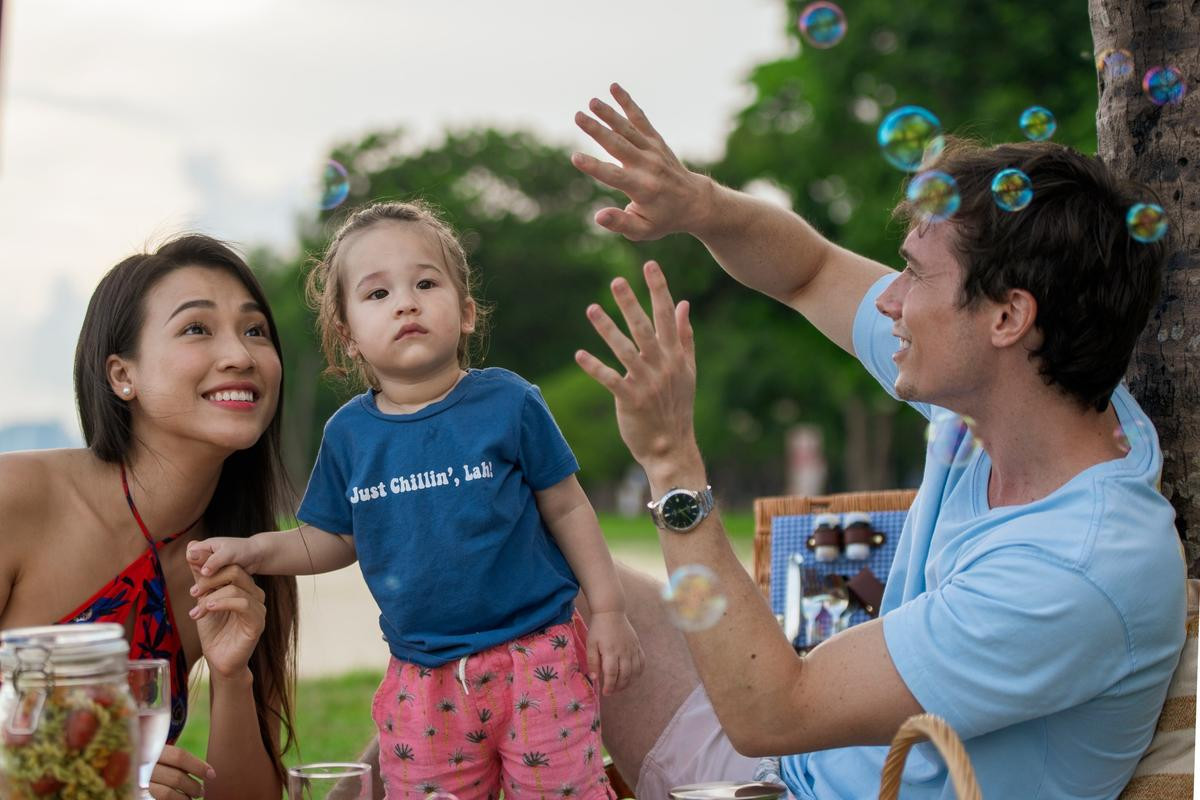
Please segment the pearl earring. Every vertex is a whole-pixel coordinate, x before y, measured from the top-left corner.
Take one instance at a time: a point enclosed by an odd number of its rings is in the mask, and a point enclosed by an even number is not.
[[[122,388],[122,394],[127,397],[131,394],[132,391],[130,387],[127,386]]]

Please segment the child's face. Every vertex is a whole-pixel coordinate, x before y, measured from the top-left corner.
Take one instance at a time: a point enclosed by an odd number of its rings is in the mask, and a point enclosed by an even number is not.
[[[361,355],[382,382],[390,380],[410,382],[428,378],[444,370],[458,370],[457,349],[461,337],[474,331],[475,309],[474,301],[463,302],[450,276],[435,235],[419,223],[387,221],[351,236],[342,246],[340,277],[345,299],[345,322],[350,356]]]

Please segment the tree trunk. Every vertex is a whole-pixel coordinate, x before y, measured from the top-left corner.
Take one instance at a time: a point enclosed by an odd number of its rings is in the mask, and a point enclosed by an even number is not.
[[[1135,66],[1132,75],[1111,79],[1099,72],[1098,155],[1115,171],[1145,183],[1157,192],[1171,224],[1167,240],[1169,255],[1161,297],[1137,345],[1127,377],[1131,390],[1157,427],[1163,453],[1162,492],[1176,508],[1178,529],[1185,543],[1190,576],[1200,573],[1200,385],[1193,361],[1200,348],[1200,96],[1200,0],[1089,0],[1089,11],[1096,55],[1112,47],[1131,51]],[[1181,70],[1192,93],[1178,105],[1155,106],[1142,91],[1141,78],[1148,69],[1168,64]]]

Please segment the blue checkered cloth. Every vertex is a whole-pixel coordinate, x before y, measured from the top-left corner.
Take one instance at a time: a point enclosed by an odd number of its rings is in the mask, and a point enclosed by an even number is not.
[[[872,528],[886,535],[886,540],[881,546],[871,548],[870,557],[863,561],[850,560],[841,555],[833,561],[821,562],[816,560],[814,552],[807,547],[807,541],[814,531],[816,514],[777,516],[772,518],[770,600],[774,614],[784,614],[784,609],[787,561],[791,554],[798,552],[804,556],[804,568],[811,568],[824,580],[828,575],[839,574],[850,580],[864,567],[869,567],[882,584],[890,570],[907,512],[903,511],[870,512]],[[850,616],[850,625],[858,624],[872,618],[863,610],[857,607]],[[804,626],[793,644],[797,647],[806,646]]]

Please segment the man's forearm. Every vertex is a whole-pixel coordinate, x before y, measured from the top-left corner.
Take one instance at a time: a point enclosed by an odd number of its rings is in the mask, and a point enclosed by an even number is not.
[[[789,305],[792,299],[819,271],[833,245],[800,216],[789,210],[707,179],[700,190],[707,196],[699,203],[704,212],[697,216],[691,231],[708,249],[726,272],[745,285]]]

